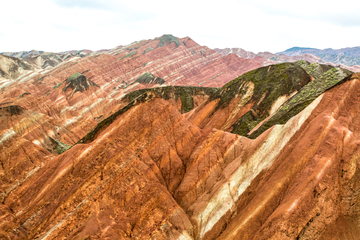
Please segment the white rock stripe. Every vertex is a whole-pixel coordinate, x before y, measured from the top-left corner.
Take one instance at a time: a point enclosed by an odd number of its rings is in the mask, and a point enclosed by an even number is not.
[[[318,105],[321,100],[323,95],[321,95],[300,113],[292,118],[284,125],[276,125],[262,145],[259,148],[246,163],[240,166],[230,179],[228,184],[225,184],[212,198],[202,211],[193,216],[197,221],[199,225],[198,227],[200,236],[198,237],[202,239],[206,233],[212,229],[213,227],[227,211],[235,208],[235,203],[239,198],[240,195],[245,191],[252,181],[261,171],[270,167],[276,159],[280,152],[292,137],[300,128],[305,121],[311,114],[314,108]]]

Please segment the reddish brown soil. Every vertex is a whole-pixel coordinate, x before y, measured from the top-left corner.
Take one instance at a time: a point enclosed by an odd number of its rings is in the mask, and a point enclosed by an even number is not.
[[[236,73],[237,57],[214,57],[212,51],[199,46],[189,38],[184,38],[186,45],[175,46],[175,42],[156,49],[159,40],[137,43],[132,46],[139,54],[150,46],[155,49],[135,57],[118,59],[132,51],[120,48],[109,52],[115,56],[103,54],[76,60],[57,67],[46,74],[31,77],[26,81],[15,81],[1,90],[0,104],[0,239],[304,239],[357,239],[359,235],[360,203],[359,199],[360,133],[360,78],[358,74],[325,92],[306,108],[283,125],[273,126],[254,140],[226,132],[234,121],[252,108],[252,103],[242,104],[239,96],[233,98],[226,107],[215,109],[219,100],[210,100],[204,95],[193,96],[196,108],[182,115],[179,99],[165,99],[150,91],[133,102],[116,99],[130,88],[143,88],[142,84],[114,90],[114,84],[130,84],[141,72],[138,68],[150,59],[158,64],[151,66],[145,65],[151,73],[168,81],[185,75],[195,83],[195,79],[227,71],[213,79],[218,84],[228,81],[220,78]],[[77,72],[81,72],[96,84],[83,91],[68,88],[63,91],[63,85],[52,88]],[[107,116],[115,116],[84,143],[74,144]],[[61,154],[54,153],[50,137],[74,146]],[[211,59],[221,67],[211,73],[211,63],[205,59]],[[203,60],[204,71],[199,71]],[[200,50],[206,53],[193,54]]]

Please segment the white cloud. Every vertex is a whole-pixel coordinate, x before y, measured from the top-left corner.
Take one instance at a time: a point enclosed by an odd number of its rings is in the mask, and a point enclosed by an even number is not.
[[[99,9],[112,10],[115,6],[116,8],[116,3],[112,1],[91,0],[90,0],[53,0],[56,5],[67,8],[82,8]]]
[[[304,0],[300,2],[282,1],[278,0],[270,1],[261,0],[243,1],[228,0],[216,1],[201,1],[185,0],[172,2],[161,0],[146,1],[140,0],[125,1],[109,0],[35,0],[31,1],[21,0],[12,0],[2,4],[2,12],[0,20],[3,24],[0,30],[0,52],[7,51],[21,51],[35,49],[49,51],[61,51],[77,49],[87,49],[96,50],[128,44],[134,41],[158,37],[164,34],[172,34],[178,37],[191,36],[197,43],[213,48],[240,47],[253,52],[265,51],[278,52],[294,46],[322,48],[336,48],[357,46],[360,38],[360,17],[355,11],[360,7],[360,3],[345,0],[340,3],[333,1],[316,1]]]
[[[259,0],[255,0],[251,3],[255,5],[264,13],[273,16],[285,16],[294,19],[304,19],[314,21],[318,21],[329,24],[333,25],[337,25],[345,28],[352,27],[360,27],[360,15],[358,14],[358,10],[360,7],[360,2],[346,0],[340,1],[336,1],[332,0],[328,1],[323,1],[303,0],[300,2],[295,2],[279,0],[269,1]]]

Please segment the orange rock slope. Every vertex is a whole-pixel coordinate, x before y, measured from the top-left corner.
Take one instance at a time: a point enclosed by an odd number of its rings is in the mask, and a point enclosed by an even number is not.
[[[3,87],[0,109],[0,238],[8,239],[272,239],[356,239],[360,232],[358,225],[360,205],[358,198],[359,134],[360,75],[351,73],[343,69],[320,65],[315,68],[304,62],[268,66],[251,71],[230,82],[220,89],[212,88],[171,86],[133,91],[119,101],[115,98],[108,98],[107,85],[102,83],[101,71],[92,77],[77,68],[69,77],[53,68],[45,78],[20,78]],[[143,76],[136,83],[153,86],[168,79],[152,72]],[[63,77],[63,81],[53,87],[49,84]],[[167,41],[176,48],[178,42]],[[99,55],[96,59],[113,57]]]
[[[122,114],[90,143],[76,145],[56,158],[46,159],[46,154],[33,150],[33,163],[38,166],[2,201],[1,235],[10,238],[28,238],[55,239],[64,237],[78,239],[82,238],[159,239],[294,239],[326,239],[330,236],[337,236],[341,239],[354,239],[359,230],[356,223],[359,211],[357,196],[359,136],[358,117],[360,81],[356,75],[347,81],[324,93],[301,112],[283,125],[276,125],[254,140],[214,129],[200,129],[186,120],[172,104],[150,92],[144,95],[127,111]],[[6,141],[2,145],[14,144]]]

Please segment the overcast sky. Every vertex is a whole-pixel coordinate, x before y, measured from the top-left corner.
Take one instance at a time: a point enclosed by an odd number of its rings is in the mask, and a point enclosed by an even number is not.
[[[8,0],[1,3],[0,26],[0,52],[15,51],[28,51],[33,49],[54,52],[85,49],[96,50],[113,48],[119,45],[126,45],[138,40],[155,38],[167,34],[172,34],[177,37],[190,37],[199,44],[214,48],[239,47],[256,53],[262,51],[279,52],[295,46],[319,48],[339,48],[360,46],[360,1],[346,0],[337,1],[309,0],[294,1],[272,0],[253,0],[249,1],[223,0],[178,0],[174,1],[156,0],[33,0]]]

